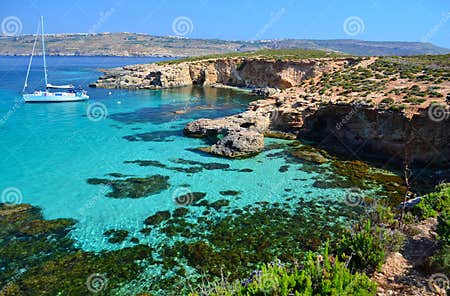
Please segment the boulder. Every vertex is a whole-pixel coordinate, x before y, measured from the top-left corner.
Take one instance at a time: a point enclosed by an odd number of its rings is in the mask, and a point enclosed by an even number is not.
[[[222,156],[233,158],[244,158],[253,156],[259,153],[263,150],[264,146],[264,136],[260,133],[255,130],[245,129],[238,130],[232,130],[214,145],[211,146],[211,153]]]
[[[214,136],[220,134],[226,134],[230,131],[236,130],[247,129],[255,130],[260,133],[264,133],[268,129],[270,122],[270,117],[269,119],[270,112],[265,111],[257,111],[249,110],[237,115],[214,119],[199,119],[189,123],[185,126],[184,131],[185,135],[193,137],[201,137]]]

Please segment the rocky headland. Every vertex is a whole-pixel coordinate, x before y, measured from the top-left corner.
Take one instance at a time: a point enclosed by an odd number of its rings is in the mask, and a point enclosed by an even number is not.
[[[313,138],[324,144],[345,146],[352,155],[368,155],[380,157],[392,161],[402,161],[406,158],[411,163],[448,168],[450,151],[448,144],[450,140],[449,101],[450,91],[448,55],[399,58],[359,57],[341,56],[299,59],[260,57],[230,57],[126,66],[108,70],[91,87],[139,89],[155,89],[188,86],[218,87],[229,86],[252,89],[254,93],[265,96],[259,100],[251,102],[245,112],[224,118],[212,119],[199,119],[188,124],[184,131],[187,136],[204,137],[216,143],[205,150],[217,155],[229,157],[249,157],[263,150],[263,137],[300,138]]]

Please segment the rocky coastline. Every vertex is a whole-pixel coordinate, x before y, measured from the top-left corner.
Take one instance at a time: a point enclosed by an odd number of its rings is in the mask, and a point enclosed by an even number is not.
[[[91,87],[138,89],[156,89],[189,86],[215,87],[220,86],[251,89],[256,93],[266,97],[250,103],[246,111],[240,114],[217,119],[200,119],[190,123],[183,129],[187,136],[207,138],[215,143],[204,150],[217,155],[236,158],[253,156],[262,150],[264,136],[287,138],[313,138],[323,143],[330,142],[346,146],[350,154],[359,155],[378,155],[390,161],[401,162],[408,158],[408,162],[424,166],[448,167],[450,151],[449,145],[450,137],[448,131],[450,127],[448,98],[450,91],[450,83],[444,80],[434,85],[423,86],[414,77],[392,78],[387,81],[378,77],[378,64],[385,61],[378,58],[344,57],[295,60],[273,60],[261,58],[219,58],[188,62],[134,65],[107,70]],[[340,93],[332,88],[330,92],[317,90],[322,84],[329,83],[328,79],[334,75],[348,72],[354,75],[360,71],[371,71],[375,77],[364,77],[378,88],[363,94],[358,90]],[[420,90],[424,87],[439,89],[439,96],[431,96],[420,101],[411,103],[395,95],[398,89],[402,90],[411,85]],[[389,95],[390,105],[384,102]]]

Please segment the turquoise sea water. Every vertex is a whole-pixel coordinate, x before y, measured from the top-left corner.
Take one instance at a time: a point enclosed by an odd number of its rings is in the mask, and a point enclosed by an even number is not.
[[[56,84],[71,83],[86,88],[91,98],[88,102],[24,104],[21,95],[28,59],[20,57],[0,57],[0,202],[29,204],[40,207],[45,219],[71,218],[77,221],[69,235],[72,240],[69,247],[62,238],[65,234],[46,237],[51,246],[41,245],[41,237],[33,238],[35,245],[21,245],[22,233],[12,234],[4,240],[19,248],[33,250],[23,259],[20,252],[6,248],[5,265],[0,268],[14,273],[12,283],[25,270],[30,270],[23,276],[36,277],[45,284],[48,276],[34,260],[35,255],[44,261],[75,256],[72,242],[84,251],[93,251],[99,256],[113,261],[97,261],[87,252],[73,262],[74,274],[62,264],[56,272],[60,277],[73,276],[77,291],[85,291],[85,282],[91,272],[104,271],[118,295],[134,295],[139,292],[151,292],[155,295],[172,295],[185,294],[189,288],[204,272],[217,277],[223,266],[232,278],[244,278],[261,263],[280,258],[287,261],[297,259],[307,250],[315,250],[363,213],[348,197],[359,199],[362,193],[349,188],[360,185],[365,173],[379,172],[360,163],[352,163],[313,148],[302,141],[266,139],[265,150],[254,158],[236,160],[214,157],[196,149],[208,145],[205,140],[185,137],[182,132],[185,124],[195,119],[226,116],[243,111],[251,100],[258,99],[248,93],[212,88],[182,88],[170,90],[138,91],[87,88],[100,75],[99,68],[157,61],[149,58],[49,57],[49,82]],[[144,178],[154,176],[167,179],[168,187],[163,182],[151,185],[162,190],[134,198],[114,198],[111,194],[113,188],[104,182],[118,182],[129,187],[126,178]],[[120,264],[119,273],[140,265],[139,274],[134,278],[120,274],[116,279],[114,270],[98,267],[98,262],[113,264],[118,256]],[[30,91],[43,84],[41,61],[38,57],[30,76]],[[153,252],[142,260],[121,259],[137,252],[142,245]],[[115,242],[105,232],[111,230],[126,230],[126,238]],[[379,183],[364,187],[366,193],[383,191]]]
[[[162,237],[156,232],[144,237],[139,231],[143,226],[144,219],[158,211],[175,209],[179,206],[174,201],[174,195],[188,188],[191,192],[204,192],[209,203],[224,198],[219,192],[228,190],[239,191],[239,196],[230,198],[230,208],[240,208],[260,201],[285,202],[287,196],[300,196],[307,201],[342,200],[345,189],[318,188],[313,186],[317,173],[302,169],[302,164],[287,164],[285,158],[275,156],[284,149],[270,144],[287,144],[287,141],[266,139],[267,147],[274,147],[251,159],[233,160],[212,157],[195,151],[197,147],[205,146],[203,140],[184,137],[182,133],[183,126],[191,120],[202,117],[218,117],[236,113],[245,109],[249,101],[256,98],[243,93],[228,90],[185,88],[172,90],[138,91],[98,89],[89,88],[90,102],[47,104],[23,104],[20,95],[26,70],[27,58],[0,58],[0,191],[15,188],[19,191],[17,202],[29,203],[41,207],[46,218],[75,218],[78,222],[70,234],[80,248],[93,251],[115,249],[130,245],[129,240],[119,244],[110,244],[102,233],[109,229],[126,229],[143,243],[157,245]],[[153,61],[147,58],[49,57],[48,61],[49,67],[49,81],[56,84],[68,82],[85,87],[99,76],[98,68]],[[152,196],[133,199],[129,198],[117,199],[105,196],[110,191],[107,186],[87,184],[87,178],[107,178],[111,172],[137,177],[143,177],[159,174],[169,177],[170,188]],[[124,162],[135,160],[156,160],[170,167],[189,167],[185,160],[207,163],[229,164],[227,169],[207,169],[194,173],[187,173],[154,166],[142,166]],[[37,60],[30,77],[31,89],[42,83],[42,71]],[[97,113],[87,114],[92,106],[97,106]],[[193,208],[191,212],[200,214],[200,208]],[[175,114],[182,109],[183,114]]]

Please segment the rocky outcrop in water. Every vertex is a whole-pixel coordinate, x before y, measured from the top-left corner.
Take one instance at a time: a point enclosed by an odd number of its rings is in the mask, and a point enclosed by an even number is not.
[[[194,85],[205,86],[223,85],[252,88],[268,97],[251,103],[246,111],[236,115],[215,119],[199,119],[186,125],[184,132],[187,136],[208,138],[216,143],[207,149],[212,153],[229,157],[240,157],[251,156],[262,150],[261,145],[264,136],[291,138],[309,137],[331,146],[344,146],[347,154],[375,156],[390,161],[400,162],[407,157],[410,162],[427,165],[447,167],[450,163],[450,139],[449,102],[444,99],[450,96],[450,83],[448,79],[448,66],[425,66],[410,60],[372,58],[329,58],[294,60],[274,60],[258,58],[223,58],[165,64],[136,65],[105,71],[105,75],[99,78],[94,86],[111,88],[154,89]],[[423,79],[426,74],[429,81]]]
[[[277,100],[272,100],[273,106],[269,104],[270,100],[254,101],[244,113],[219,119],[199,119],[188,124],[185,128],[185,134],[189,136],[209,136],[217,134],[222,134],[229,130],[246,130],[265,135],[276,136],[275,131],[287,132],[300,138],[304,137],[313,138],[326,143],[344,145],[352,155],[376,156],[394,161],[404,160],[406,150],[411,162],[424,165],[448,166],[449,162],[450,148],[446,143],[450,143],[450,121],[436,122],[429,118],[427,109],[415,114],[410,120],[403,112],[387,111],[381,111],[367,106],[347,104],[310,104],[299,101],[285,101],[277,107]],[[232,153],[226,156],[233,157]]]
[[[248,157],[256,154],[262,151],[264,147],[264,136],[260,133],[255,130],[248,129],[232,130],[215,144],[212,146],[210,152],[214,154],[227,157],[236,158]]]

